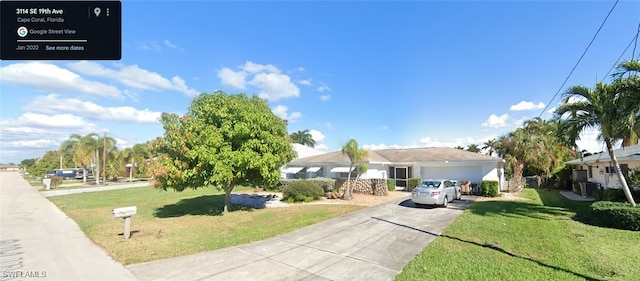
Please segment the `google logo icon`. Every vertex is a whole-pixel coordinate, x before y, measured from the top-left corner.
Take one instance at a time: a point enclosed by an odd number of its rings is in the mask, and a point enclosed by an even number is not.
[[[28,32],[27,28],[23,26],[22,26],[18,28],[17,33],[20,37],[23,37],[27,36]]]

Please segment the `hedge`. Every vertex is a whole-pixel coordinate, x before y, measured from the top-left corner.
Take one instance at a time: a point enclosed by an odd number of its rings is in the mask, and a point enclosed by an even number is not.
[[[396,187],[395,184],[395,179],[388,178],[387,181],[388,190],[390,191],[394,191]]]
[[[599,201],[591,204],[591,211],[592,217],[596,219],[601,225],[618,229],[640,231],[640,207],[633,207],[627,203],[604,201]]]
[[[421,180],[420,178],[409,178],[407,183],[408,189],[408,191],[411,191],[420,184]]]
[[[621,189],[595,189],[593,195],[593,196],[596,201],[602,201],[623,202],[627,202],[626,196],[624,195],[624,191]],[[632,196],[637,203],[640,199],[640,190],[631,190]]]
[[[285,201],[290,203],[297,202],[309,202],[314,200],[318,200],[322,196],[324,196],[324,192],[322,187],[313,182],[306,180],[298,180],[291,183],[283,189],[283,196]]]
[[[316,184],[322,188],[323,188],[324,192],[330,192],[334,190],[336,186],[335,187],[336,179],[317,177],[319,178],[315,178],[307,179],[309,181]]]
[[[499,182],[497,181],[482,181],[480,186],[479,189],[479,194],[480,196],[489,197],[497,197],[499,194]]]

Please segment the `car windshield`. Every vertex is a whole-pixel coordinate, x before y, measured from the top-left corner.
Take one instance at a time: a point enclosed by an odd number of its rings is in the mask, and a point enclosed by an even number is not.
[[[434,187],[438,188],[440,186],[441,182],[437,181],[423,181],[421,185],[421,186],[426,187]]]

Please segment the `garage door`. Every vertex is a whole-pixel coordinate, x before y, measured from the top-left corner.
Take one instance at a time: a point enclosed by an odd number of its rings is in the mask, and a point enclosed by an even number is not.
[[[472,182],[477,183],[481,182],[482,178],[482,168],[473,166],[462,166],[458,167],[421,167],[421,178],[426,179],[430,178],[437,179],[442,178],[446,179],[463,180],[469,180]]]

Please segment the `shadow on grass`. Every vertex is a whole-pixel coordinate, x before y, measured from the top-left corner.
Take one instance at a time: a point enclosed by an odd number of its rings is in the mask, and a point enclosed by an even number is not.
[[[565,272],[584,279],[590,281],[601,281],[603,280],[584,275],[570,270],[553,265],[547,264],[529,257],[521,256],[518,255],[505,250],[495,245],[487,244],[482,244],[472,241],[465,240],[460,238],[442,234],[440,235],[421,229],[399,223],[376,217],[371,217],[374,219],[410,229],[434,236],[442,237],[459,241],[465,243],[471,244],[475,246],[493,250],[514,258],[517,258],[533,262],[541,266],[553,269],[559,271]]]
[[[187,215],[200,215],[217,216],[222,215],[224,208],[224,194],[219,194],[215,195],[208,195],[191,198],[183,199],[176,203],[165,205],[156,209],[153,216],[160,218],[164,218],[179,217]],[[253,211],[254,209],[249,207],[237,205],[232,205],[231,211]]]
[[[543,205],[551,207],[563,208],[572,212],[575,212],[571,219],[587,224],[595,226],[600,226],[602,225],[591,217],[590,213],[590,205],[594,202],[584,201],[574,201],[567,198],[561,195],[558,191],[553,190],[535,189]]]

